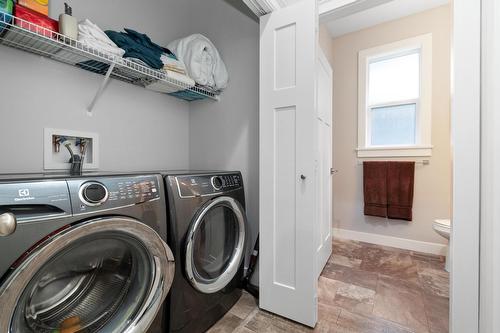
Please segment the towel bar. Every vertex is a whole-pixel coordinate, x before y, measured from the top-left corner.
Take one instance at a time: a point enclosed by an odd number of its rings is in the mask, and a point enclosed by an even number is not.
[[[414,161],[416,165],[428,165],[430,164],[430,160],[426,159],[422,160]],[[362,165],[364,161],[360,160],[359,159],[357,165]],[[374,160],[365,160],[368,161],[376,161]]]

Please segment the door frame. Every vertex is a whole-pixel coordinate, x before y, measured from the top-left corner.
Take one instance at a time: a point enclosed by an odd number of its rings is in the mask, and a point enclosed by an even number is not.
[[[500,118],[498,114],[498,109],[500,105],[500,97],[498,93],[500,82],[500,43],[498,39],[500,35],[500,7],[497,0],[482,0],[482,82],[481,144],[481,233],[480,278],[480,306],[479,319],[480,325],[479,329],[480,333],[500,332],[500,320],[497,315],[500,310],[500,289],[496,283],[500,277],[499,255],[500,251],[500,228],[497,223],[500,216],[500,211],[498,204],[500,197],[500,179],[497,175],[500,164],[500,156],[498,149],[500,142]]]
[[[450,293],[450,333],[468,333],[479,332],[479,313],[480,221],[481,139],[481,1],[454,0],[453,5],[452,92],[452,138],[453,160],[453,202],[452,213],[453,219],[451,255],[453,259],[451,270]],[[354,1],[338,1],[339,6],[324,11],[320,17],[321,22],[337,10],[342,10],[344,5],[356,2]],[[364,9],[351,6],[352,13]],[[490,2],[494,0],[481,0]]]
[[[480,236],[480,157],[481,145],[480,134],[481,106],[481,1],[455,0],[453,4],[452,99],[452,124],[453,176],[453,192],[451,247],[450,251],[452,258],[450,281],[450,332],[457,333],[479,332],[479,270]]]

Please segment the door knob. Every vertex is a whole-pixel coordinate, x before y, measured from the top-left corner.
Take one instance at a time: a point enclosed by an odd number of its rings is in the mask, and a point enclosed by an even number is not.
[[[338,170],[331,168],[330,170],[330,174],[333,174],[338,173]]]
[[[0,236],[8,236],[15,232],[17,225],[17,221],[15,215],[11,213],[4,213],[0,215]]]
[[[303,181],[304,180],[306,179],[306,176],[302,174],[300,177]]]

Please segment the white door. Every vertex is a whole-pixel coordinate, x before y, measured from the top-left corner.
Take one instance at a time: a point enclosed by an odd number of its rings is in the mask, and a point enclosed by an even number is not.
[[[316,0],[304,0],[261,17],[260,49],[260,304],[261,308],[313,327],[317,320],[317,281],[315,197],[315,160],[317,139],[315,105],[317,25]]]
[[[319,227],[317,233],[317,258],[318,262],[317,271],[317,275],[320,275],[328,260],[332,252],[332,181],[331,177],[332,161],[332,105],[333,75],[331,67],[326,57],[320,48],[318,48],[317,79],[318,104],[317,109],[318,115],[317,119],[318,133],[317,172],[317,213]]]

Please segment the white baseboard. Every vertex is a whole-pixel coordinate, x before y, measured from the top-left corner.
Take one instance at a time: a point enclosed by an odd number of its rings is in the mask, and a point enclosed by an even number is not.
[[[438,255],[446,255],[447,251],[447,245],[401,238],[383,235],[336,228],[332,228],[334,238],[337,238],[361,241],[374,244],[392,247],[409,250]]]

